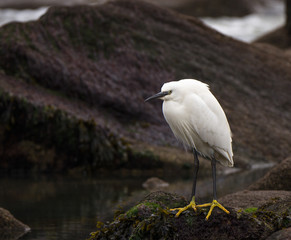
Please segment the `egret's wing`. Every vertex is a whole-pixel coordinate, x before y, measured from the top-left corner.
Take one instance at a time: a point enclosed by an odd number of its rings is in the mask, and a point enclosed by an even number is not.
[[[202,141],[206,143],[226,159],[217,159],[224,165],[233,166],[233,156],[231,143],[232,141],[230,128],[224,112],[220,105],[216,99],[209,90],[207,92],[198,94],[192,94],[185,98],[185,105],[189,107],[187,110],[189,120],[194,128],[193,131],[195,131]]]

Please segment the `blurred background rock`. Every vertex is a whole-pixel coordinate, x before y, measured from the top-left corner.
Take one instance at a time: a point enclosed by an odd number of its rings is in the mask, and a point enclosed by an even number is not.
[[[283,3],[283,0],[255,0],[251,1],[247,0],[235,0],[237,1],[229,0],[144,0],[156,5],[173,9],[178,11],[184,14],[191,15],[198,17],[202,17],[209,16],[213,17],[226,16],[244,16],[256,12],[263,11],[266,9],[271,9],[279,3]],[[37,8],[43,6],[58,6],[60,5],[67,6],[79,4],[102,4],[109,1],[107,0],[60,0],[62,1],[54,0],[2,0],[0,3],[0,8],[13,8],[17,9],[32,8]]]
[[[183,14],[189,15],[201,18],[205,23],[224,34],[231,36],[240,40],[250,42],[266,33],[283,25],[285,21],[284,8],[284,0],[256,0],[252,1],[244,0],[239,0],[235,1],[231,0],[161,0],[157,1],[153,0],[145,0],[148,2],[177,11]],[[69,6],[81,4],[90,4],[94,5],[99,4],[103,4],[109,0],[64,0],[60,1],[54,0],[2,0],[0,4],[0,26],[11,21],[27,21],[36,19],[45,13],[48,6]]]

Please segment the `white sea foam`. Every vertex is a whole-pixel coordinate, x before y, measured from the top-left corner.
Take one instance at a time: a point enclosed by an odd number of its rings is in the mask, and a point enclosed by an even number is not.
[[[41,8],[33,9],[25,9],[21,10],[11,9],[0,9],[0,26],[1,26],[10,22],[15,22],[13,21],[20,22],[28,22],[26,21],[36,20],[43,15],[47,11],[48,7],[39,7]]]
[[[226,35],[245,42],[250,42],[263,35],[269,32],[274,30],[279,27],[284,25],[285,21],[284,6],[284,2],[276,1],[269,1],[269,5],[264,8],[258,8],[256,13],[243,17],[231,17],[209,18],[200,18],[206,24],[220,32]]]
[[[223,17],[215,19],[213,18],[205,18],[201,19],[204,23],[224,34],[245,42],[250,42],[263,35],[279,27],[284,25],[285,19],[284,15],[276,15],[256,14],[252,14],[241,18],[227,17]]]

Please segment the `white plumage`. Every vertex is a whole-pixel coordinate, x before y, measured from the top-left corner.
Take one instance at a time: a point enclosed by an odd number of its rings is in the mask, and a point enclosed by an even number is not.
[[[225,113],[217,100],[209,90],[208,85],[193,79],[185,79],[178,81],[174,81],[166,83],[161,87],[161,92],[166,92],[170,93],[161,98],[163,100],[163,113],[166,120],[177,139],[181,141],[186,145],[193,147],[203,156],[210,159],[213,157],[223,165],[231,167],[233,166],[233,157],[231,132]]]

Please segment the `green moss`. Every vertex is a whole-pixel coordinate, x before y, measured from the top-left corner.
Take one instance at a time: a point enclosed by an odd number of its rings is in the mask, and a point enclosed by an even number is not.
[[[138,213],[138,209],[139,205],[132,207],[131,209],[126,212],[126,216],[130,218],[135,217]]]
[[[257,211],[259,209],[256,207],[252,207],[244,209],[244,212],[249,213],[253,213]]]
[[[158,204],[153,202],[147,202],[147,201],[143,203],[144,205],[150,208],[152,209],[150,210],[155,210],[160,208],[162,207]]]
[[[143,212],[145,207],[149,209],[151,211],[157,211],[157,209],[161,210],[161,206],[158,204],[154,202],[144,201],[146,202],[144,202],[133,207],[125,213],[128,218],[133,218],[138,216],[139,212]]]

